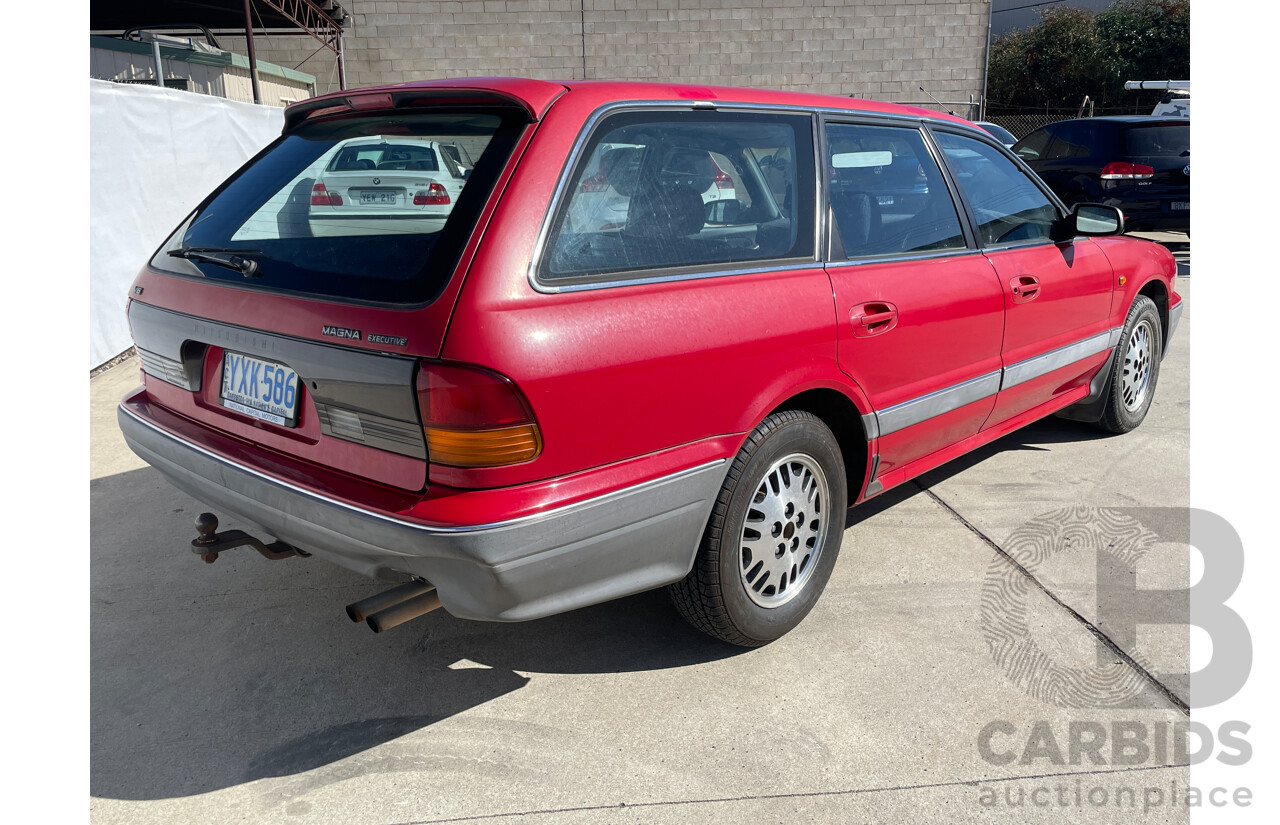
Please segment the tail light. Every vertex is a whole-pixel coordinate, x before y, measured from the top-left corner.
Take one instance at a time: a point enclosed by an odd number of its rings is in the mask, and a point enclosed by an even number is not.
[[[735,180],[720,168],[712,157],[712,163],[715,173],[715,184],[718,189],[735,189]]]
[[[525,399],[515,384],[502,375],[476,367],[423,362],[418,373],[417,390],[430,461],[435,464],[472,468],[497,467],[529,461],[541,453],[542,445],[540,431]]]
[[[317,183],[313,185],[310,202],[312,206],[339,206],[343,205],[343,200],[341,195],[337,192],[329,192],[323,183]]]
[[[414,205],[446,205],[451,202],[447,190],[440,183],[432,183],[427,190],[419,190],[415,195],[413,199]]]
[[[1105,165],[1101,171],[1101,180],[1134,180],[1151,179],[1154,174],[1154,169],[1147,165],[1125,162],[1112,162]]]
[[[582,192],[587,193],[605,192],[608,188],[608,180],[603,170],[600,170],[594,175],[584,180],[580,188]]]

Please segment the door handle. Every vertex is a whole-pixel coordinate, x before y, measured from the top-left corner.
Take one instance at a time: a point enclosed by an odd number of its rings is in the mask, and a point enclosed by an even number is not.
[[[895,328],[898,322],[898,310],[893,304],[886,302],[869,302],[852,307],[850,314],[854,337],[869,337],[885,333]]]
[[[1040,284],[1034,276],[1022,275],[1011,279],[1009,283],[1013,297],[1013,303],[1024,303],[1035,299],[1040,293]]]

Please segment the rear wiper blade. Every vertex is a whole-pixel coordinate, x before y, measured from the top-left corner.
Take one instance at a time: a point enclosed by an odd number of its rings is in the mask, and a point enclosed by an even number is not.
[[[210,247],[182,247],[167,251],[169,256],[211,263],[238,271],[245,277],[260,277],[258,262],[243,256],[261,254],[261,249],[241,249]]]

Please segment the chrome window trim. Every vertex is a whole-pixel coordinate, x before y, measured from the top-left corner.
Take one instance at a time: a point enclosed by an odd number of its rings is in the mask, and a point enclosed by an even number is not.
[[[829,262],[825,265],[831,269],[868,265],[883,264],[899,262],[915,262],[927,260],[973,256],[982,254],[982,250],[971,248],[944,250],[916,253],[905,253]]]
[[[215,461],[315,501],[404,528],[416,530],[428,535],[450,535],[505,528],[532,523],[577,509],[605,503],[613,499],[694,474],[725,463],[727,459],[716,459],[663,476],[570,504],[517,518],[484,524],[449,527],[429,525],[394,517],[338,500],[269,475],[249,466],[236,462],[180,437],[135,413],[122,404],[118,409],[143,426],[166,438],[178,441],[187,447]]]
[[[814,248],[811,257],[789,259],[798,263],[794,266],[778,263],[787,259],[772,258],[759,261],[732,261],[725,265],[740,267],[732,271],[717,269],[695,273],[684,273],[633,278],[613,278],[609,280],[559,286],[541,281],[538,274],[552,226],[570,183],[569,178],[583,152],[596,125],[606,116],[629,110],[658,111],[665,109],[677,112],[692,111],[727,110],[737,113],[761,112],[771,114],[789,114],[808,118],[813,124],[815,113],[822,110],[789,104],[724,103],[716,101],[691,101],[648,100],[644,101],[616,101],[603,104],[590,114],[575,138],[573,146],[560,173],[540,226],[527,272],[527,280],[535,291],[544,294],[614,288],[634,284],[690,280],[754,272],[808,268],[810,264],[820,265],[825,256],[820,248],[823,221],[820,206],[823,193],[817,143],[814,143],[815,202],[814,207]],[[741,267],[753,263],[766,264],[762,267]]]
[[[792,264],[778,264],[771,261],[767,266],[732,269],[717,268],[704,271],[664,274],[640,277],[553,286],[545,284],[535,284],[534,288],[545,294],[568,293],[635,285],[701,280],[752,274],[765,274],[774,272],[820,270],[824,267],[821,263],[806,259],[796,259]]]

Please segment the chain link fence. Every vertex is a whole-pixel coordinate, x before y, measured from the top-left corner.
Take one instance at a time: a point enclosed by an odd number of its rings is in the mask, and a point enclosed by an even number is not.
[[[1127,106],[1095,107],[1091,104],[1075,109],[1059,109],[1034,112],[1013,112],[992,107],[988,109],[986,120],[1001,126],[1020,139],[1037,129],[1055,122],[1082,117],[1088,117],[1108,115],[1143,115],[1151,113],[1152,104],[1139,104]]]

